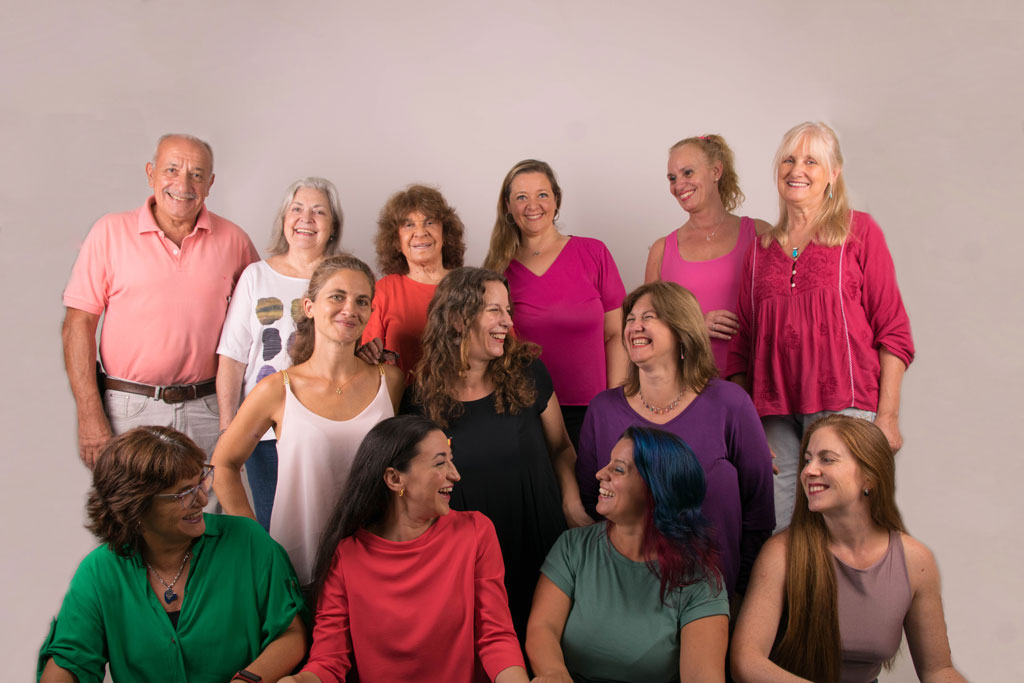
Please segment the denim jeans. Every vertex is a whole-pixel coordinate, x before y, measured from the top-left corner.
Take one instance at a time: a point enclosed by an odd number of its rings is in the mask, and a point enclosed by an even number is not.
[[[801,441],[807,428],[819,418],[836,413],[873,421],[876,413],[853,408],[848,408],[838,411],[823,411],[807,414],[762,417],[762,422],[768,443],[776,456],[774,463],[780,472],[774,477],[774,501],[776,517],[776,533],[788,527],[792,517],[800,471],[802,467]]]
[[[254,510],[258,522],[269,532],[270,521],[276,489],[278,468],[278,458],[275,439],[267,439],[259,442],[246,462],[245,467],[252,496]]]

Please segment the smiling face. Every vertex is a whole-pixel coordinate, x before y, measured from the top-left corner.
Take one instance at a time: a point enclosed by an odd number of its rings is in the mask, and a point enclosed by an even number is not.
[[[419,211],[412,211],[398,227],[398,235],[399,247],[408,264],[423,267],[441,267],[442,263],[443,233],[443,227],[440,221],[433,218],[429,218]]]
[[[417,453],[410,461],[406,471],[401,474],[404,492],[399,500],[404,502],[406,514],[414,521],[430,520],[446,514],[450,511],[449,505],[453,486],[461,478],[454,464],[448,439],[442,431],[436,430],[431,432],[420,442]]]
[[[319,255],[323,255],[333,230],[333,219],[329,200],[325,193],[314,188],[300,187],[295,193],[292,200],[285,213],[283,227],[283,233],[290,249],[299,249],[311,251]]]
[[[154,162],[147,163],[146,172],[149,184],[153,189],[155,198],[154,215],[159,225],[172,224],[194,224],[213,183],[214,177],[211,158],[205,147],[198,143],[184,138],[172,137],[166,139],[159,145]]]
[[[695,145],[687,144],[672,151],[669,156],[667,174],[671,193],[685,211],[692,212],[721,201],[716,179],[722,175],[722,162],[710,164],[704,152]]]
[[[632,524],[642,522],[647,506],[647,487],[636,468],[634,463],[632,442],[627,439],[620,439],[612,449],[608,465],[597,472],[596,477],[599,481],[599,495],[596,507],[597,512],[616,524]]]
[[[149,547],[172,545],[189,542],[205,533],[205,522],[202,511],[209,498],[201,486],[192,504],[187,510],[178,498],[154,497],[150,507],[142,517],[141,522],[142,536]],[[178,494],[198,486],[202,475],[198,475],[180,480],[177,484],[160,492],[160,494]]]
[[[862,494],[865,488],[871,488],[859,463],[833,429],[829,427],[820,427],[811,435],[800,476],[800,481],[808,500],[809,509],[813,512],[842,511],[861,506],[867,511],[869,507],[868,498]]]
[[[777,183],[780,196],[786,203],[798,206],[817,206],[826,198],[828,185],[838,177],[839,169],[828,170],[826,160],[814,155],[809,139],[805,136],[798,141],[791,154],[782,157],[777,170]]]
[[[340,269],[329,277],[317,294],[316,300],[304,299],[303,304],[306,316],[312,318],[317,335],[336,341],[345,342],[359,341],[370,315],[372,300],[372,286],[365,274],[359,271],[348,269]]]
[[[497,281],[488,281],[485,285],[482,309],[473,322],[469,331],[468,350],[470,360],[486,363],[503,355],[505,339],[513,326],[508,295],[508,291],[502,283]]]
[[[555,194],[546,174],[538,172],[524,172],[515,176],[509,186],[507,209],[512,215],[515,223],[525,235],[540,235],[554,228],[554,218],[558,208]]]
[[[624,321],[623,337],[630,359],[634,364],[641,365],[646,362],[671,358],[679,359],[680,340],[670,326],[659,318],[650,294],[644,294],[636,302]]]

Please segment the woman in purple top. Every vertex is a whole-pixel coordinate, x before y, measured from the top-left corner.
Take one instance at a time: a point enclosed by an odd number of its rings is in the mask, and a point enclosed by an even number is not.
[[[965,680],[953,667],[942,607],[938,569],[929,549],[906,533],[895,499],[895,462],[887,435],[874,423],[837,413],[815,421],[802,436],[802,467],[792,525],[766,543],[758,559],[732,642],[732,673],[742,683],[767,683],[777,681],[811,681],[829,683],[866,683],[876,681],[883,666],[897,655],[904,631],[918,678],[926,683],[961,683]]]
[[[661,280],[675,282],[690,290],[699,302],[710,338],[716,366],[723,372],[727,358],[729,341],[737,330],[736,306],[744,256],[755,235],[764,233],[772,227],[767,222],[731,214],[743,201],[744,196],[739,187],[732,151],[720,135],[710,134],[682,139],[669,149],[667,176],[671,193],[688,216],[687,222],[666,237],[658,239],[650,249],[645,274],[645,283]]]
[[[606,246],[596,239],[561,234],[555,224],[563,196],[552,169],[546,162],[529,159],[517,163],[504,178],[497,206],[497,217],[484,267],[505,275],[510,289],[516,330],[522,338],[541,346],[543,362],[549,370],[572,444],[576,447],[587,406],[598,392],[619,384],[625,376],[627,357],[619,341],[621,314],[619,307],[625,292],[616,264]]]
[[[702,511],[714,526],[720,552],[720,568],[731,596],[744,591],[754,559],[775,525],[774,514],[771,457],[758,416],[748,395],[733,384],[717,379],[704,320],[693,294],[676,284],[658,281],[641,286],[628,295],[621,306],[625,317],[622,335],[630,360],[626,385],[599,393],[590,404],[581,434],[576,471],[584,507],[591,516],[596,516],[597,484],[594,474],[608,463],[612,448],[628,425],[655,427],[680,436],[694,451],[707,476],[707,494]]]

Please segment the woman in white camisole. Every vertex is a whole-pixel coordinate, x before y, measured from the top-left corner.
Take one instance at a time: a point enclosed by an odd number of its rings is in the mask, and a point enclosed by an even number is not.
[[[355,257],[344,255],[325,258],[313,273],[303,304],[304,319],[298,324],[295,342],[289,352],[295,365],[263,379],[246,398],[228,429],[221,436],[212,459],[219,472],[214,486],[225,513],[256,518],[242,488],[240,469],[258,440],[271,427],[278,440],[278,480],[269,533],[286,549],[303,586],[311,581],[314,557],[323,527],[346,480],[352,459],[365,434],[378,422],[394,415],[404,388],[404,374],[394,366],[373,366],[354,355],[370,313],[375,279],[370,267]]]

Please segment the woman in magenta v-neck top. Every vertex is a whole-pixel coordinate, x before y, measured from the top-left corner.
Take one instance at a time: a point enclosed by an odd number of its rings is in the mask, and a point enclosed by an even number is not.
[[[756,235],[770,229],[768,223],[730,213],[745,199],[739,187],[732,152],[722,137],[714,134],[683,139],[670,148],[667,174],[671,194],[689,215],[687,222],[667,236],[657,240],[650,250],[645,275],[645,284],[659,279],[679,284],[694,294],[703,313],[716,366],[720,372],[724,370],[728,355],[729,342],[737,330],[736,308],[744,256]]]
[[[504,274],[509,283],[516,335],[541,346],[543,361],[550,372],[572,442],[575,447],[587,405],[597,393],[622,382],[628,358],[620,340],[621,313],[619,306],[626,293],[613,257],[603,243],[595,239],[561,234],[555,225],[562,195],[552,168],[545,162],[527,159],[515,165],[505,178],[499,196],[497,218],[484,267]]]

